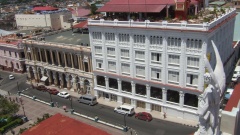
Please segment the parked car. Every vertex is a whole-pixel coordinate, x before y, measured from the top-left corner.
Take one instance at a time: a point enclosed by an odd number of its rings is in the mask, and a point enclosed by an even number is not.
[[[225,97],[224,95],[225,100],[229,100],[234,90],[233,88],[229,88],[226,90]]]
[[[48,88],[48,92],[51,94],[56,95],[60,92],[58,90],[54,88],[50,88],[49,90]]]
[[[16,78],[11,74],[10,76],[9,74],[9,79],[12,80]]]
[[[84,103],[90,105],[94,105],[98,103],[97,100],[96,96],[92,96],[92,95],[87,94],[85,95],[80,96],[79,100],[78,98],[79,103]]]
[[[144,112],[138,112],[140,113],[136,113],[135,118],[142,120],[148,121],[148,122],[152,120],[152,115],[150,113]]]
[[[232,79],[233,82],[236,82],[240,76],[240,66],[236,66],[236,69],[235,67]]]
[[[64,98],[69,98],[70,97],[70,93],[69,95],[68,93],[63,91],[64,92],[59,92],[57,95]]]
[[[114,111],[115,112],[126,115],[131,116],[135,114],[134,108],[132,106],[126,105],[122,105],[120,106],[115,108]]]
[[[36,87],[37,90],[44,91],[44,92],[47,91],[47,87],[43,85],[40,85]]]

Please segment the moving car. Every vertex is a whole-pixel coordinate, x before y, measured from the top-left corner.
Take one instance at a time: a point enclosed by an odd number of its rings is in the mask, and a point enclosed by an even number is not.
[[[40,85],[36,87],[37,90],[44,91],[44,92],[47,91],[47,87],[43,85]]]
[[[148,121],[148,122],[152,120],[152,115],[150,113],[144,112],[138,112],[140,113],[136,113],[135,118],[142,120]]]
[[[9,79],[12,80],[16,78],[11,74],[10,76],[9,74]]]
[[[115,112],[126,115],[134,115],[135,113],[134,108],[132,106],[126,105],[122,105],[120,106],[115,108],[114,111]]]
[[[59,92],[57,95],[64,98],[69,98],[70,96],[71,95],[66,92],[64,90],[63,92]]]
[[[87,94],[85,95],[80,96],[79,100],[78,98],[79,103],[84,103],[90,105],[94,105],[98,103],[97,100],[96,96],[92,96],[92,95]]]
[[[58,90],[54,88],[50,88],[49,90],[48,88],[48,92],[51,94],[56,95],[60,92]]]

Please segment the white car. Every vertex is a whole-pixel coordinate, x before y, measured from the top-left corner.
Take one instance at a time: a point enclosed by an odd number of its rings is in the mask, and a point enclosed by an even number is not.
[[[70,97],[70,93],[69,95],[68,93],[63,91],[64,92],[59,92],[57,95],[64,98],[69,98]]]
[[[9,74],[9,79],[12,80],[16,78],[11,74],[10,76]]]

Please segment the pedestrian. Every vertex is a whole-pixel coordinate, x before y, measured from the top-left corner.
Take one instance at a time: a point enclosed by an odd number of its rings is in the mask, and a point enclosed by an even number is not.
[[[10,97],[10,92],[8,90],[8,94]]]
[[[11,129],[11,133],[14,135],[15,135],[15,131]]]
[[[11,101],[11,97],[9,97],[9,101]]]
[[[18,98],[16,96],[16,101],[18,104]]]
[[[55,103],[56,107],[60,107],[58,106],[58,102]]]
[[[131,128],[130,133],[132,135],[132,130]]]
[[[166,113],[164,111],[163,117],[164,115],[164,120],[166,117]]]

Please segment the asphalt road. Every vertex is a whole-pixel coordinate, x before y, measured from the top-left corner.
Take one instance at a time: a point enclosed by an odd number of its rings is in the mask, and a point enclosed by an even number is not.
[[[147,122],[136,119],[133,117],[126,117],[126,124],[127,126],[132,128],[137,131],[138,135],[188,135],[194,133],[197,129],[195,128],[186,126],[179,124],[166,121],[157,119],[153,119],[151,122]],[[17,93],[18,89],[24,93],[30,96],[35,96],[39,99],[43,100],[47,102],[50,102],[50,95],[46,92],[42,92],[35,89],[32,89],[30,85],[26,84],[26,74],[21,75],[12,73],[15,77],[15,79],[10,81],[8,77],[10,73],[6,72],[0,71],[1,78],[3,78],[4,79],[0,79],[0,89],[7,91],[8,91],[13,94]],[[79,103],[78,104],[77,98],[73,97],[72,104],[73,109],[77,112],[93,117],[97,116],[102,120],[107,121],[113,124],[120,125],[124,125],[124,116],[113,112],[113,108],[99,104],[95,105],[96,106],[91,106]],[[59,106],[61,106],[65,105],[69,108],[71,108],[71,101],[67,99],[61,98],[55,95],[51,95],[53,103],[54,102],[58,102]]]

